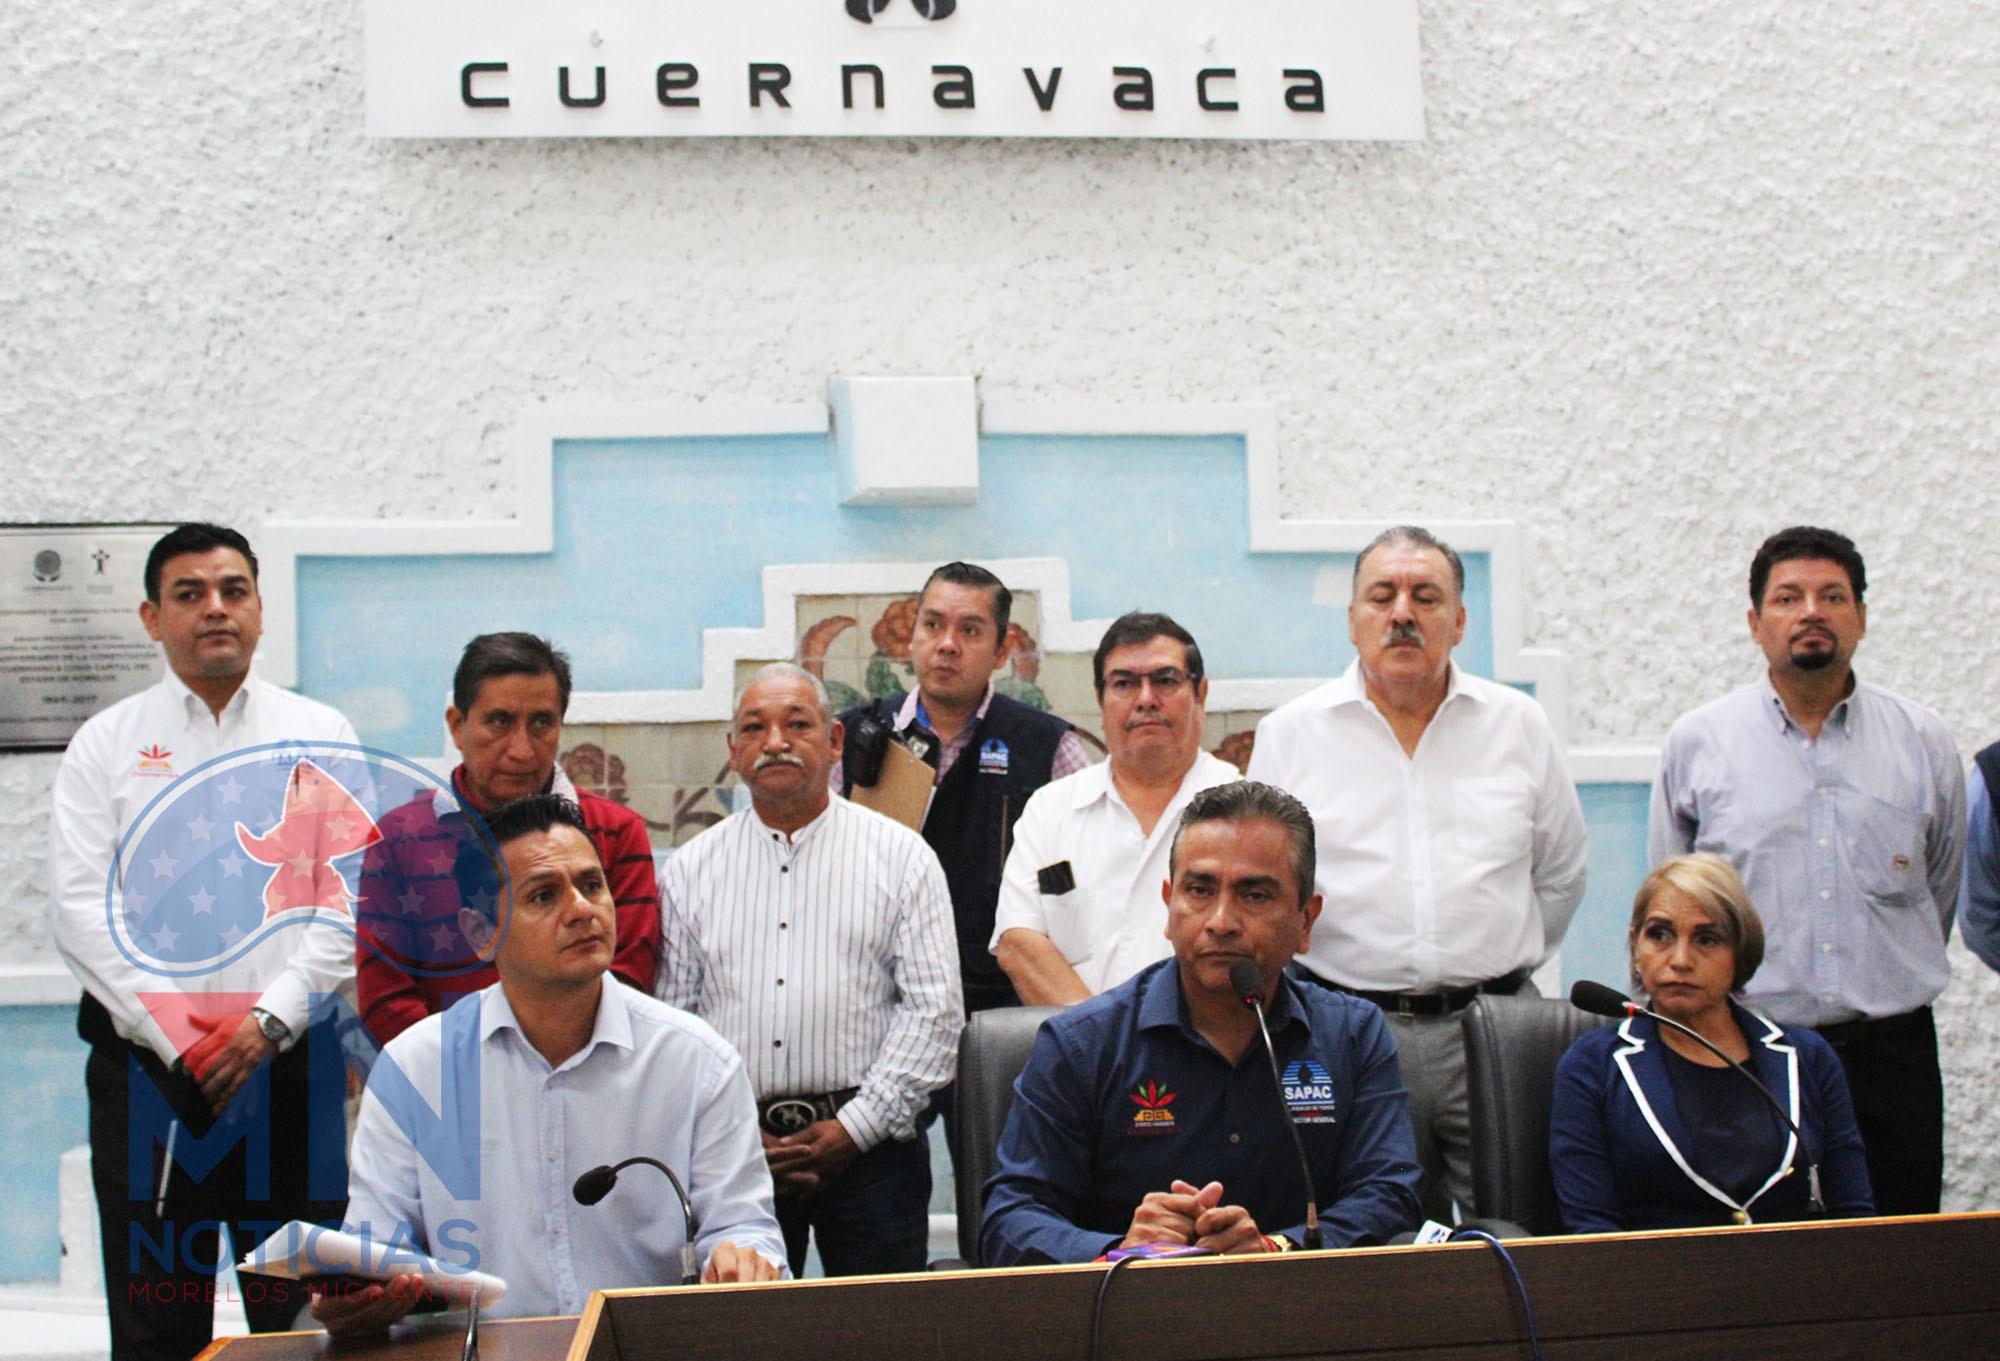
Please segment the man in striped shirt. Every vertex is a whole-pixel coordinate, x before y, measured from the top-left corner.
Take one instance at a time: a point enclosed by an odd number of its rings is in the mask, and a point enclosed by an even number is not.
[[[829,793],[828,778],[843,741],[822,684],[804,669],[781,662],[758,671],[737,701],[729,742],[730,764],[751,792],[753,806],[701,834],[673,856],[663,877],[660,997],[707,1020],[743,1054],[756,1095],[789,1258],[797,1275],[812,1237],[828,1275],[920,1270],[925,1266],[930,1178],[928,1152],[915,1123],[934,1092],[952,1077],[963,1010],[951,901],[936,855],[915,832]]]

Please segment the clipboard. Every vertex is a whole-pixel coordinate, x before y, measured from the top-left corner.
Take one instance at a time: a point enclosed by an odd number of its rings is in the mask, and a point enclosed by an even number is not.
[[[848,797],[852,802],[882,814],[920,834],[935,787],[936,773],[932,766],[912,753],[899,741],[888,742],[877,783],[871,786],[855,786]]]

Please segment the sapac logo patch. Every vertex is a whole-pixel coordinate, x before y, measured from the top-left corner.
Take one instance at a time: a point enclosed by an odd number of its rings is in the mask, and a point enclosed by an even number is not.
[[[1009,749],[1003,740],[995,738],[987,741],[981,746],[978,757],[978,769],[981,774],[1004,776],[1008,773],[1010,758]]]
[[[1170,1107],[1175,1098],[1173,1093],[1149,1081],[1130,1094],[1130,1098],[1139,1108],[1133,1116],[1130,1132],[1134,1134],[1155,1135],[1171,1133],[1176,1127],[1176,1118]]]
[[[1313,1060],[1295,1060],[1284,1068],[1282,1079],[1285,1100],[1297,1122],[1303,1124],[1332,1124],[1336,1118],[1336,1096],[1330,1075],[1323,1065]]]

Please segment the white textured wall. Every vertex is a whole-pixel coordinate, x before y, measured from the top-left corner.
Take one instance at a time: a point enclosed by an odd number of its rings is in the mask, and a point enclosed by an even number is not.
[[[41,0],[0,9],[14,76],[0,91],[0,520],[498,514],[511,504],[503,459],[517,412],[545,399],[818,398],[829,373],[977,373],[988,396],[1271,401],[1280,407],[1287,510],[1306,515],[1516,518],[1529,528],[1530,642],[1572,654],[1573,736],[1581,744],[1656,740],[1673,715],[1755,672],[1742,631],[1742,569],[1762,533],[1799,518],[1854,533],[1877,572],[1865,673],[1941,707],[1966,750],[2000,732],[2000,653],[1989,598],[2000,577],[2000,372],[1999,9],[1976,0],[1842,6],[1772,0],[1426,4],[1422,13],[1430,140],[1395,146],[1043,143],[390,144],[362,139],[360,6],[346,1]],[[1945,1005],[1957,1204],[2000,1207],[1994,980],[1965,958]],[[0,947],[9,961],[47,955],[35,926],[48,758],[0,758]]]

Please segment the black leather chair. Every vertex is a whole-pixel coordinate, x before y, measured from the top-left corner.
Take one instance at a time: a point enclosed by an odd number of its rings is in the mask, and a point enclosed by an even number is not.
[[[1478,997],[1461,1015],[1467,1054],[1474,1211],[1479,1218],[1508,1221],[1535,1235],[1561,1232],[1560,1217],[1549,1164],[1548,1145],[1555,1070],[1562,1055],[1579,1036],[1610,1021],[1581,1012],[1565,999],[1487,995]]]
[[[1029,1058],[1041,1022],[1063,1010],[1058,1007],[1004,1007],[973,1013],[962,1032],[958,1057],[955,1115],[960,1146],[956,1198],[958,1245],[965,1265],[980,1266],[979,1244],[985,1183],[997,1170],[997,1144],[1014,1099],[1014,1083]]]

